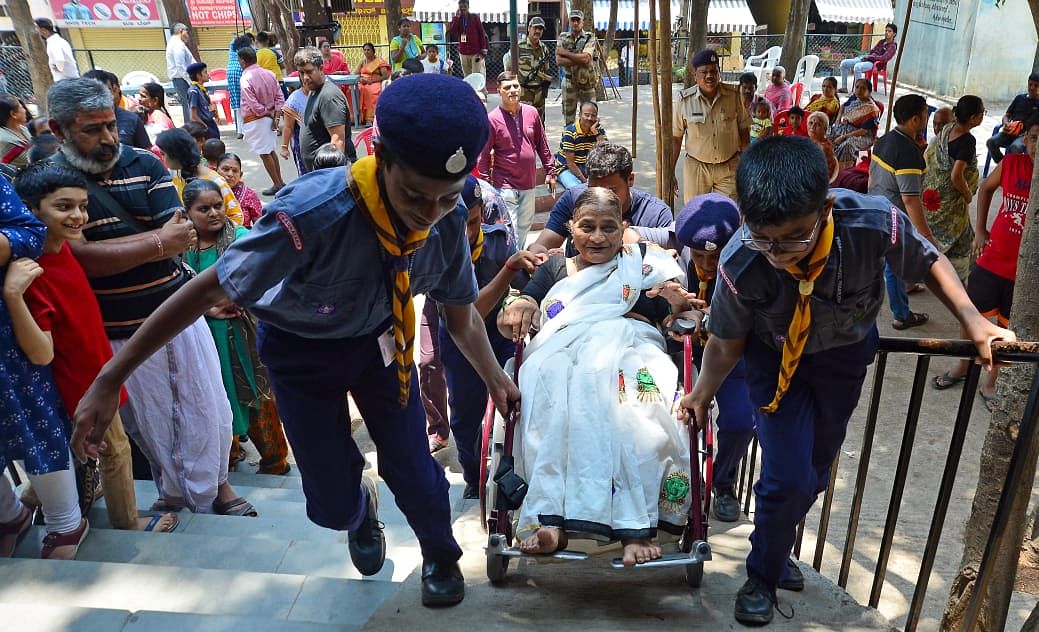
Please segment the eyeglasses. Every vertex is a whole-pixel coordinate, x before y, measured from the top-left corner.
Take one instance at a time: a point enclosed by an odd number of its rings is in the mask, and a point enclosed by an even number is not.
[[[744,246],[751,250],[763,252],[781,252],[790,253],[807,251],[815,237],[819,227],[821,225],[822,211],[820,211],[811,233],[807,239],[801,240],[767,240],[754,237],[750,234],[746,224],[741,227],[742,235],[740,239]]]

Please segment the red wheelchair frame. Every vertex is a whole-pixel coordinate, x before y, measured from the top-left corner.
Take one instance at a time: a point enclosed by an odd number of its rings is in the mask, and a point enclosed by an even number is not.
[[[494,450],[500,450],[500,456],[512,455],[520,412],[518,406],[512,407],[504,421],[504,435],[499,446],[494,439],[494,428],[497,421],[495,407],[489,399],[484,416],[481,437],[480,490],[481,522],[489,535],[486,550],[486,570],[488,579],[496,586],[504,581],[511,558],[530,557],[549,557],[560,560],[587,560],[587,554],[577,551],[559,550],[554,553],[534,556],[523,553],[513,545],[512,517],[506,501],[498,486],[489,480],[492,466],[496,466]],[[636,564],[634,568],[685,566],[687,585],[698,588],[702,583],[704,562],[712,558],[708,537],[708,520],[713,473],[713,434],[710,416],[705,422],[702,431],[690,430],[690,470],[698,473],[699,483],[691,486],[692,497],[686,525],[679,544],[680,552],[665,554],[657,560]],[[684,392],[691,392],[693,383],[692,347],[696,324],[679,318],[671,328],[682,335]],[[518,383],[519,369],[523,361],[524,343],[517,344],[512,377]],[[620,557],[611,561],[611,567],[617,569],[625,568]]]

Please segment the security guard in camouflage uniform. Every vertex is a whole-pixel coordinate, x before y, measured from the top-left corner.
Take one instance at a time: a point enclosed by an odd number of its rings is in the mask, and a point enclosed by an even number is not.
[[[565,81],[563,96],[563,107],[564,125],[575,123],[577,104],[583,101],[596,102],[596,75],[593,65],[596,41],[594,32],[582,30],[583,15],[581,11],[574,10],[570,12],[571,31],[560,33],[556,50],[556,63],[565,69]]]
[[[549,85],[554,78],[550,65],[551,60],[547,46],[541,40],[545,27],[545,21],[540,17],[535,16],[530,20],[527,30],[527,35],[518,45],[518,74],[521,85],[521,94],[520,101],[536,108],[543,124],[545,119],[545,101]]]

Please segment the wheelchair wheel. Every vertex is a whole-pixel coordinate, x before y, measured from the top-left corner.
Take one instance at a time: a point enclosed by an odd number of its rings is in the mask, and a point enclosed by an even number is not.
[[[479,480],[480,520],[482,527],[487,531],[487,522],[488,510],[491,500],[491,494],[489,494],[488,482],[490,477],[491,465],[491,451],[493,443],[493,434],[497,413],[492,400],[488,397],[488,404],[482,421],[481,432],[481,442]]]
[[[686,579],[687,585],[693,588],[699,588],[702,584],[704,569],[703,561],[695,564],[689,564],[685,566]]]
[[[508,540],[499,534],[491,534],[488,539],[488,547],[486,555],[486,573],[489,580],[493,585],[499,585],[504,582],[507,572],[509,564],[509,558],[503,555],[493,552],[496,541],[503,541],[506,546],[508,545]]]

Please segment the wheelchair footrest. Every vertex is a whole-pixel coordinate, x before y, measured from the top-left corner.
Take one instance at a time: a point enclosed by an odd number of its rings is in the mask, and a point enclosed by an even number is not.
[[[682,566],[701,563],[712,559],[711,547],[707,542],[699,541],[694,544],[691,552],[687,553],[682,551],[664,554],[661,558],[647,562],[637,564],[632,567],[625,567],[622,558],[616,558],[612,560],[611,567],[615,569],[634,568],[652,568]]]
[[[506,557],[513,557],[517,558],[522,557],[548,558],[571,561],[583,561],[588,559],[588,554],[579,551],[559,550],[549,554],[526,554],[517,547],[506,547],[504,537],[491,537],[486,551],[488,555],[498,555]]]

